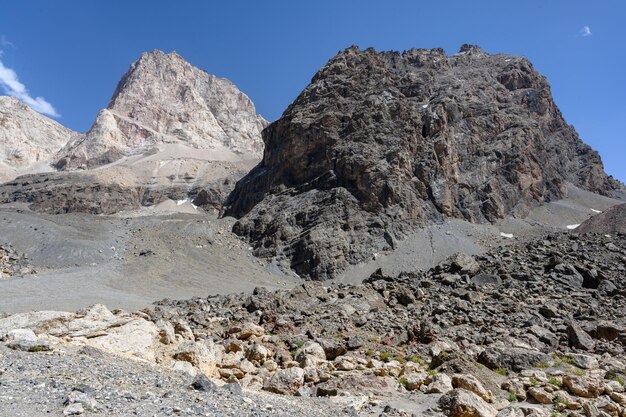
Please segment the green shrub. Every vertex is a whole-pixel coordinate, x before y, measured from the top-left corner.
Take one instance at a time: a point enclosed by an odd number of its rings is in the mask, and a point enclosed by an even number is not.
[[[517,397],[514,391],[509,391],[508,396],[508,400],[511,402],[515,402],[517,401]]]
[[[507,370],[504,368],[501,367],[496,369],[495,368],[495,372],[500,375],[505,376],[507,375]]]
[[[557,387],[561,387],[562,385],[561,381],[554,377],[552,377],[547,381],[551,384]]]

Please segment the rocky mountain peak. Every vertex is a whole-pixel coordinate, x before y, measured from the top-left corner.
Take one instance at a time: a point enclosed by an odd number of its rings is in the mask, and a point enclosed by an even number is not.
[[[608,196],[620,185],[605,174],[599,155],[581,141],[574,129],[566,123],[553,100],[547,80],[536,71],[527,59],[511,55],[483,53],[477,46],[463,45],[460,53],[447,57],[442,49],[413,49],[402,53],[348,48],[333,58],[313,77],[312,81],[278,120],[264,130],[265,152],[262,162],[238,184],[229,201],[229,214],[240,218],[233,231],[250,239],[258,256],[281,257],[300,275],[311,278],[330,278],[347,265],[369,260],[373,253],[392,248],[395,240],[413,227],[454,217],[477,223],[492,222],[510,215],[523,216],[533,206],[565,196],[567,183]]]
[[[81,137],[78,133],[64,127],[55,121],[36,112],[13,96],[0,96],[0,181],[8,181],[23,172],[52,169],[49,165],[54,154],[73,137]]]
[[[258,158],[262,151],[261,130],[268,124],[256,111],[250,99],[228,80],[211,75],[191,65],[175,52],[167,54],[158,50],[143,54],[132,65],[120,81],[107,107],[100,114],[84,140],[69,143],[59,154],[57,166],[62,169],[88,168],[112,162],[122,157],[142,153],[165,144],[178,144],[192,148],[214,150],[217,154],[230,153],[246,158]]]

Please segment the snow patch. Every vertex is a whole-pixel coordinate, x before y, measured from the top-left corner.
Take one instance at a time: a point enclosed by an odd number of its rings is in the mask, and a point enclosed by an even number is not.
[[[576,228],[581,225],[579,224],[574,224],[570,225],[567,225],[566,228],[570,230],[576,229]]]
[[[179,206],[187,202],[189,200],[185,199],[183,200],[177,200],[176,204],[178,205],[176,206]]]
[[[423,107],[421,108],[426,109],[428,106],[428,104],[425,104],[421,106]]]
[[[501,237],[510,238],[514,238],[514,235],[512,234],[501,232],[500,231],[500,235]]]
[[[590,210],[595,213],[602,213],[602,212],[601,210],[597,210],[592,208]]]

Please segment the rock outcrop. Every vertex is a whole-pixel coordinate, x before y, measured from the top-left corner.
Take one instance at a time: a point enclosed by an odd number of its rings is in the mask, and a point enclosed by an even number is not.
[[[120,81],[108,106],[99,113],[95,122],[84,138],[77,138],[66,145],[58,154],[56,165],[59,169],[70,170],[78,168],[90,168],[107,164],[129,155],[141,154],[152,150],[160,144],[182,144],[192,148],[214,150],[216,154],[232,152],[247,155],[253,158],[261,155],[262,150],[261,131],[268,123],[256,111],[250,99],[228,80],[211,75],[191,65],[175,52],[168,54],[157,50],[144,54],[134,63]]]
[[[626,204],[620,204],[609,209],[602,213],[596,215],[584,222],[574,230],[578,233],[586,233],[590,232],[595,233],[608,234],[617,233],[626,234]]]
[[[602,195],[611,195],[620,184],[605,174],[599,155],[581,141],[573,127],[567,124],[553,101],[547,80],[525,58],[501,54],[489,55],[476,46],[464,45],[458,54],[447,56],[442,49],[414,49],[401,53],[350,48],[333,57],[277,121],[264,130],[265,151],[262,162],[240,182],[229,198],[227,214],[240,218],[233,231],[251,240],[257,256],[281,258],[301,276],[314,279],[330,278],[348,265],[366,260],[376,252],[394,247],[394,242],[408,227],[455,217],[474,222],[491,222],[509,215],[523,215],[534,205],[563,197],[567,182]]]
[[[56,153],[69,141],[73,138],[80,139],[82,135],[64,127],[51,119],[36,112],[15,98],[8,96],[0,96],[0,182],[11,180],[21,173],[29,169],[39,170],[43,169],[52,170],[50,164]]]

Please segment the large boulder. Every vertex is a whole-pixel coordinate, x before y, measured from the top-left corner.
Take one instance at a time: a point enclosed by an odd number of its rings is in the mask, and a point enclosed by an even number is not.
[[[450,417],[494,417],[498,414],[497,410],[474,393],[470,391],[461,388],[457,388],[449,392],[441,397],[438,402],[439,405],[446,415]]]
[[[292,368],[280,369],[265,382],[263,389],[270,392],[286,395],[295,395],[300,387],[302,387],[304,383],[304,377],[305,373],[303,369],[295,367]]]

